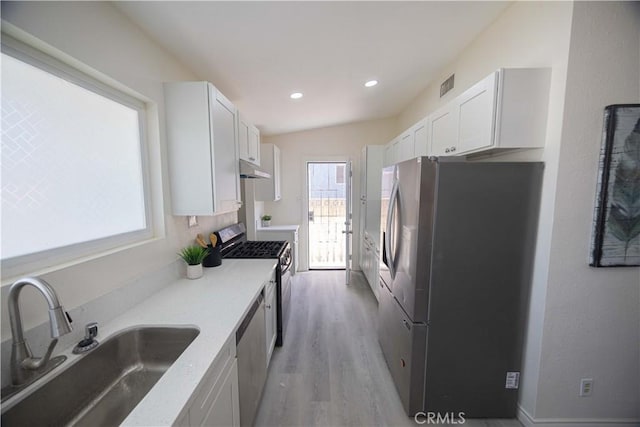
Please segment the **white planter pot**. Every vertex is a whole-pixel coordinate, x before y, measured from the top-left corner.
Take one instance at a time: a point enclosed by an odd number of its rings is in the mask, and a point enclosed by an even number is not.
[[[197,264],[199,265],[187,265],[187,278],[190,279],[197,279],[203,276],[203,268],[202,264]]]
[[[271,222],[271,220],[261,220],[262,224],[262,227],[269,227]]]

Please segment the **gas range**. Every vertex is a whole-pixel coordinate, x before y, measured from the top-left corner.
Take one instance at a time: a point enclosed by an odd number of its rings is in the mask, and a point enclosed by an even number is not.
[[[281,241],[245,241],[240,244],[233,247],[224,255],[227,258],[278,258],[285,249],[287,242]]]
[[[281,269],[283,273],[290,267],[292,261],[290,244],[286,241],[250,241],[246,239],[246,229],[243,223],[239,223],[227,227],[216,232],[219,241],[222,258],[260,258],[264,259],[273,258],[278,258]]]
[[[292,264],[291,245],[286,241],[247,241],[246,236],[246,229],[243,223],[237,223],[216,232],[220,246],[222,258],[266,259],[274,258],[279,260],[276,269],[276,307],[277,329],[276,346],[282,346],[290,311],[291,291],[291,274],[289,270]]]

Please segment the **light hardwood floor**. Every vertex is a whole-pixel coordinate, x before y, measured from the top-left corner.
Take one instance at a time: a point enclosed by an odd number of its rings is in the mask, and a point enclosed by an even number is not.
[[[352,284],[344,285],[344,271],[313,271],[297,274],[292,284],[292,309],[284,345],[274,351],[265,388],[256,419],[256,426],[415,426],[414,420],[405,414],[379,346],[376,333],[377,303],[363,276],[354,272]],[[520,427],[518,420],[466,420],[465,427]]]

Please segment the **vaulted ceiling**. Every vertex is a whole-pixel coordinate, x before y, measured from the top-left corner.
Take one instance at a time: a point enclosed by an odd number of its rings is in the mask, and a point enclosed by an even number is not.
[[[115,6],[136,23],[152,38],[195,72],[202,79],[211,81],[266,135],[394,116],[400,113],[415,96],[429,84],[437,71],[453,59],[508,6],[510,2],[456,1],[447,2],[361,1],[350,2],[328,1],[272,2],[218,1],[196,2],[114,2]],[[364,83],[372,78],[380,81],[376,87],[365,88]],[[305,95],[296,101],[289,98],[294,91]]]

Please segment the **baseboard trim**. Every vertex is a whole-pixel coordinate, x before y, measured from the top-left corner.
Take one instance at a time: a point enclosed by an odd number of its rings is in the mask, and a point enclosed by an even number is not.
[[[640,418],[635,419],[631,418],[589,418],[585,419],[581,418],[534,418],[522,407],[518,405],[518,410],[517,419],[526,427],[582,427],[586,426],[609,427],[615,427],[623,425],[632,426],[640,426]]]

